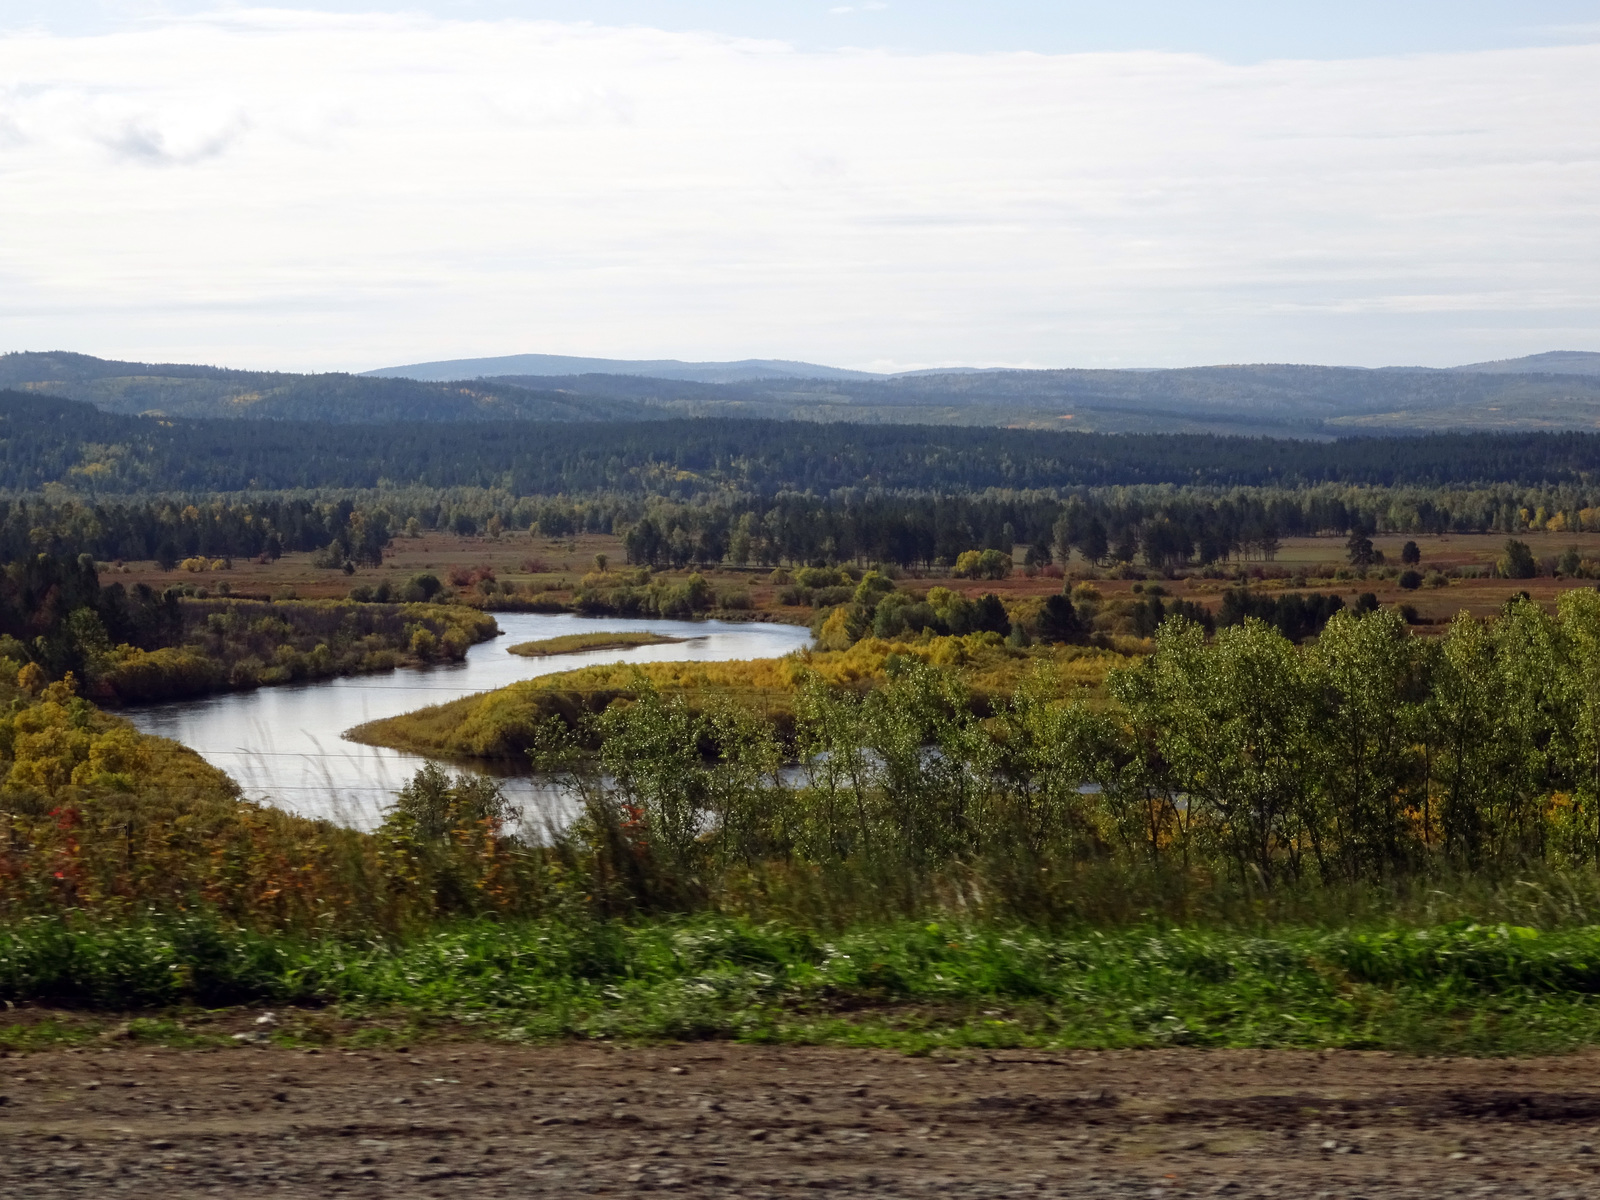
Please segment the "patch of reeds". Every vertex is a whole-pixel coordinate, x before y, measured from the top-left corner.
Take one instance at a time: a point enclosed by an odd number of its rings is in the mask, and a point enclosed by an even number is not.
[[[544,657],[579,652],[630,649],[643,646],[681,643],[687,639],[642,631],[612,631],[606,632],[571,634],[520,643],[507,648],[507,653],[527,657]]]

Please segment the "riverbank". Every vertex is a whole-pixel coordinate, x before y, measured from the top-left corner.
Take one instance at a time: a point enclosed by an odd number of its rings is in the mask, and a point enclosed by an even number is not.
[[[471,646],[499,635],[494,617],[464,606],[416,603],[380,604],[336,600],[263,602],[230,598],[185,599],[177,604],[182,627],[178,644],[150,650],[129,646],[109,647],[91,656],[87,691],[96,701],[113,704],[144,704],[280,685],[392,671],[399,667],[462,661]]]
[[[255,689],[127,709],[128,717],[144,730],[183,742],[237,779],[248,795],[360,828],[375,829],[394,794],[430,756],[344,740],[340,735],[351,726],[403,714],[424,706],[492,692],[514,683],[568,670],[581,663],[625,657],[632,662],[778,658],[802,647],[810,638],[803,628],[763,623],[591,620],[572,615],[499,614],[502,636],[470,647],[463,661],[400,667],[393,672],[331,679],[293,686]],[[528,659],[507,653],[507,646],[534,640],[621,630],[684,639],[613,654],[598,652]],[[526,758],[512,764],[521,777],[502,779],[507,795],[534,814],[550,801],[527,776]]]
[[[1111,651],[1079,646],[1012,647],[993,633],[903,642],[868,638],[842,651],[808,650],[787,658],[709,663],[679,662],[597,664],[533,679],[356,726],[345,734],[350,741],[450,759],[523,762],[545,722],[552,716],[575,728],[584,714],[600,713],[615,700],[635,696],[645,684],[666,694],[684,696],[695,709],[728,701],[786,733],[792,728],[796,690],[808,673],[842,686],[864,691],[887,681],[894,661],[929,663],[958,670],[979,710],[987,713],[996,699],[1010,696],[1031,673],[1043,669],[1057,698],[1098,698],[1109,670],[1130,660]]]

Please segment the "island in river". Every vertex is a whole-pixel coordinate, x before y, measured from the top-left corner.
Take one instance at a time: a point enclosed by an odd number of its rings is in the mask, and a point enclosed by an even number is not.
[[[525,642],[507,647],[508,653],[526,657],[545,657],[580,652],[631,649],[636,647],[678,643],[688,639],[643,631],[611,631],[565,635]]]

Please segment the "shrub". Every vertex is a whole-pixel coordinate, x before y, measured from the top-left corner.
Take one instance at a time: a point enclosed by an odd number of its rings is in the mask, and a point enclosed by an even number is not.
[[[851,602],[855,596],[855,589],[846,585],[822,587],[811,593],[810,603],[817,608],[826,608]]]
[[[400,590],[400,598],[407,602],[428,602],[438,595],[443,586],[437,577],[429,573],[423,573],[412,577]]]
[[[1497,573],[1501,578],[1514,579],[1523,579],[1536,577],[1538,570],[1536,561],[1528,545],[1516,539],[1508,539],[1503,552],[1496,564]]]
[[[1013,567],[1012,556],[996,549],[987,549],[980,551],[965,551],[957,557],[953,570],[954,575],[959,578],[994,580],[1006,578],[1011,572]]]
[[[410,639],[408,648],[413,655],[425,662],[432,660],[438,650],[439,640],[431,630],[419,627],[413,630]]]
[[[803,588],[814,589],[846,586],[849,582],[848,576],[840,569],[829,567],[808,567],[800,568],[794,575],[794,582]]]
[[[1038,635],[1041,641],[1060,643],[1076,643],[1085,639],[1087,630],[1069,598],[1065,595],[1055,594],[1046,598],[1036,621]]]

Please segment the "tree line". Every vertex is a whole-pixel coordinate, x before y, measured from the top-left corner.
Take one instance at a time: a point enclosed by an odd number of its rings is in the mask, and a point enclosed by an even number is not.
[[[175,590],[157,591],[142,583],[130,591],[118,583],[102,588],[92,556],[33,554],[8,562],[0,572],[0,660],[38,665],[50,678],[62,678],[68,671],[83,676],[91,658],[120,643],[151,650],[176,643],[183,634],[183,620]]]
[[[0,500],[0,562],[18,561],[40,553],[69,557],[86,553],[102,561],[156,561],[168,567],[186,558],[266,557],[273,560],[289,551],[325,551],[333,567],[347,560],[364,565],[381,565],[383,548],[392,540],[392,514],[380,504],[358,507],[350,498],[328,501],[272,498],[239,502],[213,501],[196,504],[170,500],[93,504]]]
[[[689,502],[607,493],[581,497],[518,496],[500,491],[412,489],[324,494],[326,499],[278,494],[226,498],[104,500],[96,503],[0,499],[0,563],[40,553],[171,564],[193,557],[275,557],[290,551],[316,551],[323,567],[377,565],[392,537],[430,529],[491,538],[526,529],[555,540],[586,532],[621,535],[629,564],[650,567],[765,566],[852,562],[955,567],[964,555],[989,551],[1008,557],[1020,544],[1033,565],[1063,562],[1071,555],[1105,566],[1134,561],[1158,570],[1232,563],[1271,562],[1283,537],[1350,534],[1351,563],[1372,566],[1371,534],[1382,533],[1600,528],[1600,511],[1582,491],[1530,493],[1512,488],[1454,493],[1270,489],[1242,490],[1217,496],[1165,489],[1114,489],[1068,493],[995,491],[954,495],[843,490],[826,495],[787,492],[768,498],[736,493]],[[1542,569],[1526,552],[1506,574],[1525,577]]]
[[[1489,434],[1455,433],[1317,441],[1192,434],[1094,434],[979,427],[876,425],[711,418],[655,421],[548,422],[520,421],[395,421],[358,425],[292,420],[159,419],[107,413],[85,404],[35,393],[0,392],[0,489],[23,493],[60,483],[88,493],[381,487],[396,481],[434,487],[501,487],[522,495],[610,491],[684,498],[734,489],[769,497],[783,491],[829,492],[841,488],[914,489],[943,492],[1160,485],[1183,487],[1305,487],[1320,484],[1441,487],[1469,483],[1584,486],[1600,468],[1600,433]]]

